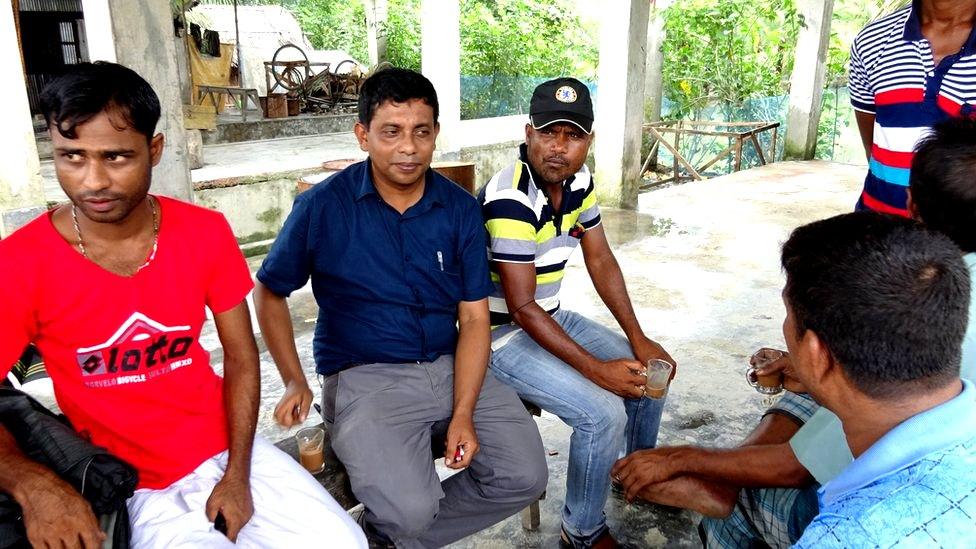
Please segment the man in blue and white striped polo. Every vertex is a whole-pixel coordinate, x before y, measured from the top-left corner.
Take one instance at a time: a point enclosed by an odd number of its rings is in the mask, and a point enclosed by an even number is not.
[[[908,216],[906,192],[914,146],[935,124],[951,117],[976,116],[976,0],[941,1],[937,0],[914,0],[912,5],[868,24],[855,38],[851,51],[849,88],[861,137],[869,163],[869,171],[856,208]]]

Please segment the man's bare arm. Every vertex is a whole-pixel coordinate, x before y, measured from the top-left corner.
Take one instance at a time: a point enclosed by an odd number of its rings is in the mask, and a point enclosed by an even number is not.
[[[686,476],[736,487],[801,487],[809,485],[812,479],[808,471],[798,462],[788,441],[799,429],[799,424],[781,414],[767,414],[739,447],[730,449],[711,449],[695,447],[666,447],[635,452],[616,463],[612,474],[623,484],[627,498],[632,499],[638,497],[647,488],[659,483]]]
[[[581,242],[585,264],[594,286],[601,298],[613,315],[630,343],[636,358],[643,364],[652,359],[663,359],[676,366],[675,360],[657,343],[646,336],[637,319],[627,291],[625,281],[618,263],[609,245],[603,226],[599,225],[588,230],[585,234]]]
[[[286,298],[275,294],[258,280],[253,294],[257,317],[263,340],[274,361],[285,386],[285,391],[274,412],[275,420],[283,426],[287,427],[304,422],[306,418],[313,399],[313,395],[301,366],[295,343],[292,320]]]
[[[539,345],[598,385],[621,396],[632,398],[642,396],[640,388],[646,380],[638,373],[643,367],[639,362],[632,360],[620,360],[603,363],[574,341],[550,315],[535,302],[536,273],[534,264],[496,262],[507,306],[515,322]]]
[[[875,115],[870,113],[855,110],[855,117],[867,161],[870,160],[873,144],[873,136],[875,120]]]
[[[243,301],[232,309],[214,315],[215,326],[223,349],[224,363],[224,400],[229,439],[228,462],[223,476],[214,489],[207,503],[207,516],[212,522],[219,511],[226,518],[228,539],[234,541],[239,531],[250,519],[253,513],[253,505],[250,489],[250,467],[260,394],[260,366],[256,343],[253,335],[247,302]]]
[[[81,547],[93,549],[100,547],[105,536],[99,528],[98,522],[89,504],[75,489],[49,469],[30,459],[21,452],[14,438],[4,426],[0,425],[0,481],[0,492],[9,493],[21,507],[28,540],[33,547]]]
[[[453,415],[448,429],[445,452],[445,461],[449,468],[462,468],[467,466],[480,448],[474,427],[474,412],[486,373],[490,350],[490,319],[486,298],[475,302],[460,302],[458,312],[459,334],[455,357],[454,372],[454,392]],[[454,461],[454,455],[459,445],[464,447],[464,455],[460,461]]]

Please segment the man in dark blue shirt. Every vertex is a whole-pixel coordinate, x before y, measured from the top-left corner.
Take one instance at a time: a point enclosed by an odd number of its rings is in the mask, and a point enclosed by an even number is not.
[[[547,483],[546,463],[538,430],[513,391],[487,372],[490,340],[487,298],[492,289],[488,273],[485,234],[477,201],[461,188],[429,169],[438,130],[436,93],[427,78],[408,70],[390,69],[374,75],[363,84],[355,133],[369,159],[337,174],[296,198],[293,210],[257,276],[256,305],[262,333],[287,388],[274,414],[284,427],[304,421],[313,398],[297,355],[286,297],[310,280],[320,311],[313,345],[317,372],[324,375],[323,410],[336,453],[348,470],[353,491],[366,507],[367,534],[378,534],[399,547],[440,547],[484,528],[524,508],[541,494]],[[445,437],[445,464],[461,472],[440,483],[431,460],[431,437]]]

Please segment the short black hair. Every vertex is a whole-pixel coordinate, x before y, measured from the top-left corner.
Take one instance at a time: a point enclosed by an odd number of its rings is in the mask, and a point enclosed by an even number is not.
[[[373,118],[376,111],[384,102],[391,101],[397,103],[402,103],[412,99],[419,99],[432,108],[434,124],[438,123],[439,107],[436,92],[432,83],[423,75],[415,71],[393,67],[375,73],[365,80],[360,89],[358,108],[359,122],[368,127]]]
[[[943,387],[960,373],[961,345],[967,322],[970,299],[970,278],[960,250],[947,236],[910,219],[867,211],[841,215],[797,228],[782,248],[782,263],[787,279],[784,295],[794,318],[799,338],[808,330],[815,332],[859,391],[881,401]]]
[[[119,64],[102,61],[70,65],[64,73],[46,85],[40,96],[40,106],[49,128],[53,125],[63,137],[70,139],[77,138],[76,128],[103,111],[112,111],[121,116],[127,125],[150,139],[154,136],[161,111],[158,96],[148,82],[134,71]]]
[[[911,198],[923,223],[932,228],[948,235],[966,253],[976,252],[976,119],[964,118],[954,118],[935,126],[930,134],[919,142],[911,167],[910,180]]]

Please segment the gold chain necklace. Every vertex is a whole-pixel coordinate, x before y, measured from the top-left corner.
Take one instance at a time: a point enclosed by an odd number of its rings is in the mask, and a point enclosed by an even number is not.
[[[152,247],[149,255],[145,262],[137,268],[134,274],[140,271],[151,263],[155,257],[158,246],[159,225],[157,211],[154,198],[150,195],[147,196],[148,201],[152,216],[153,240]],[[77,216],[75,203],[72,203],[71,209],[73,225],[77,238],[77,243],[80,253],[87,259],[91,259],[87,254],[84,244]]]

